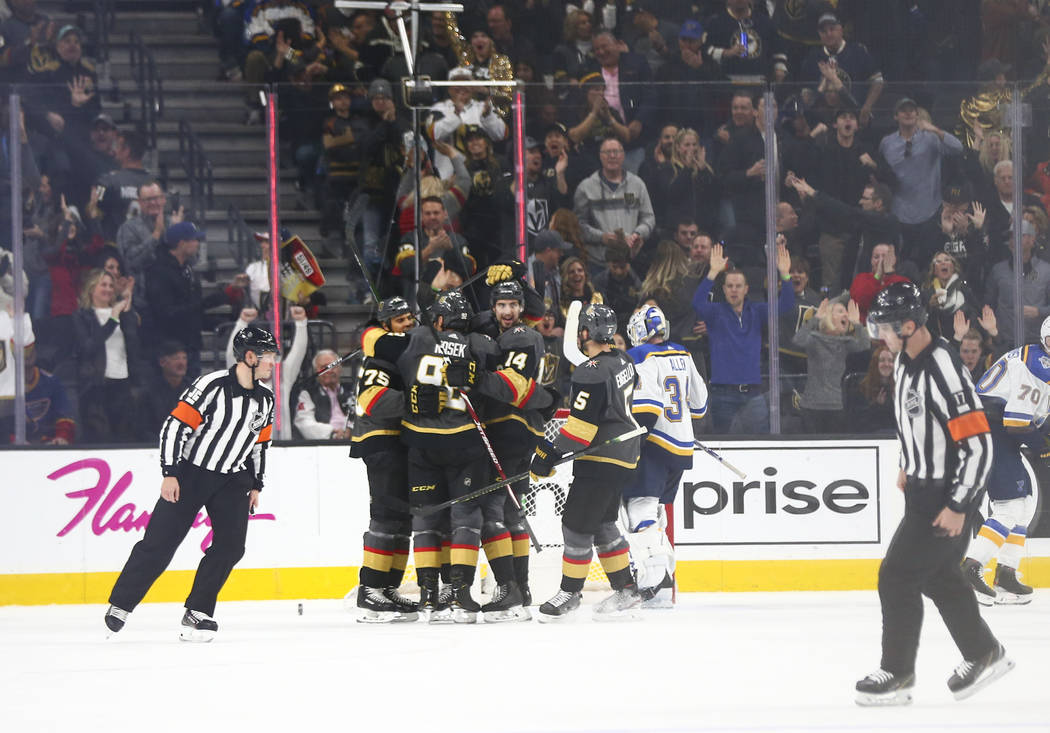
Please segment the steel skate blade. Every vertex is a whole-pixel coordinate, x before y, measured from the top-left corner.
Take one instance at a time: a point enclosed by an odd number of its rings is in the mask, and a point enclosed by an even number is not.
[[[1007,657],[1004,657],[997,662],[989,667],[975,683],[963,689],[953,693],[956,700],[963,700],[973,695],[1010,671],[1015,667],[1015,663]]]
[[[180,641],[196,643],[211,643],[214,639],[217,632],[208,630],[200,630],[188,627],[182,629],[180,633]]]
[[[858,706],[868,707],[891,706],[899,706],[910,705],[913,701],[912,690],[910,688],[897,690],[887,693],[879,694],[858,692],[855,701]]]

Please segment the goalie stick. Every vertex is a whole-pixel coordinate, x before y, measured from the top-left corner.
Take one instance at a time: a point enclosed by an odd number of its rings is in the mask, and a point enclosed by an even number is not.
[[[410,512],[416,516],[425,516],[442,510],[456,504],[464,503],[514,483],[530,475],[530,471],[526,470],[520,473],[512,475],[460,497],[452,499],[433,505],[414,507]],[[618,436],[610,439],[599,444],[595,444],[575,452],[565,454],[555,462],[555,466],[573,460],[578,457],[591,454],[604,447],[627,440],[646,433],[645,428],[639,427]]]
[[[507,477],[500,463],[481,421],[468,397],[463,391],[459,389],[459,396],[463,400],[494,466],[501,480],[505,480]],[[505,488],[510,499],[520,513],[522,523],[528,534],[537,553],[542,552],[542,547],[527,518],[521,510],[521,505],[510,484],[506,484]]]

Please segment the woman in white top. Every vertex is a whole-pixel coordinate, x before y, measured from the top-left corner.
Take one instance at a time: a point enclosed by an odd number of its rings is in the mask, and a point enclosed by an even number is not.
[[[80,307],[73,316],[77,350],[79,410],[83,441],[93,443],[135,442],[143,438],[137,432],[136,394],[133,388],[140,364],[139,317],[132,307],[133,278],[126,279],[121,299],[117,299],[116,285],[112,274],[97,268],[89,272],[84,281],[80,295]]]

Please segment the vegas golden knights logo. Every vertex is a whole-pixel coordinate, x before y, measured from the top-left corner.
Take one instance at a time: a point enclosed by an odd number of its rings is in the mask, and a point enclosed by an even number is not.
[[[785,0],[783,7],[785,14],[790,18],[794,20],[798,20],[803,18],[806,12],[807,0]]]
[[[560,356],[549,352],[544,354],[541,363],[540,383],[545,386],[552,385],[555,380],[560,362]]]

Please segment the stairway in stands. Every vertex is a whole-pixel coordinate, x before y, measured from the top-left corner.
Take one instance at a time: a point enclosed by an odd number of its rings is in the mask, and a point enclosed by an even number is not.
[[[122,128],[134,125],[142,119],[141,97],[136,87],[131,34],[136,32],[154,57],[162,91],[163,111],[157,119],[157,146],[147,165],[167,181],[170,200],[176,193],[184,204],[190,197],[190,183],[180,155],[180,120],[188,122],[213,170],[212,200],[199,224],[206,230],[208,264],[204,283],[206,292],[229,282],[237,271],[235,248],[228,230],[228,205],[236,205],[251,230],[268,231],[267,190],[267,151],[265,126],[245,126],[244,87],[217,80],[219,70],[216,40],[199,12],[200,0],[115,0],[115,14],[109,34],[109,77],[116,90],[103,96],[103,108]],[[351,333],[368,315],[369,307],[348,303],[347,262],[342,258],[320,258],[327,281],[324,291],[329,301],[318,316],[335,324],[339,352],[351,351]],[[318,211],[304,206],[294,187],[294,170],[287,164],[282,169],[280,192],[281,224],[300,236],[321,257]],[[60,25],[80,21],[90,32],[94,27],[93,3],[86,0],[40,0],[37,5]],[[205,348],[220,353],[223,345],[215,344],[207,333]]]

